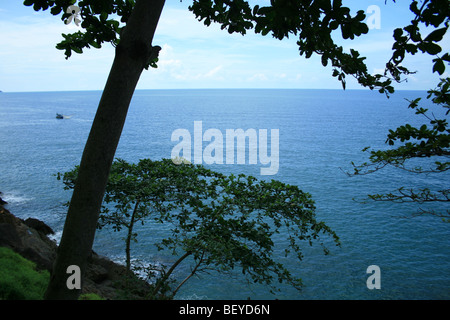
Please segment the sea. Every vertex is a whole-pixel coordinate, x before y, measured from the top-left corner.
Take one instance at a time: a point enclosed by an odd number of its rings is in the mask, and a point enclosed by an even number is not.
[[[389,167],[367,175],[349,176],[354,164],[366,163],[369,155],[363,148],[385,149],[388,131],[404,124],[419,125],[427,121],[408,107],[408,101],[421,96],[426,104],[425,91],[398,91],[389,97],[374,91],[362,90],[252,89],[187,89],[183,90],[136,90],[115,156],[131,162],[146,158],[157,160],[170,157],[179,140],[173,141],[172,135],[178,128],[190,133],[194,147],[195,123],[201,123],[202,134],[210,128],[222,133],[225,140],[227,129],[266,131],[278,130],[278,170],[271,175],[261,175],[261,168],[269,166],[259,161],[252,163],[247,159],[245,163],[203,164],[208,168],[227,174],[246,174],[261,179],[272,179],[297,186],[315,200],[317,219],[326,223],[340,237],[341,247],[335,246],[332,241],[326,242],[330,253],[324,256],[322,248],[304,243],[302,261],[286,257],[279,251],[274,252],[274,258],[286,265],[293,275],[300,276],[304,284],[301,291],[284,284],[277,286],[279,290],[272,293],[268,286],[250,283],[238,268],[224,274],[209,270],[189,279],[174,299],[201,299],[359,300],[450,299],[450,224],[435,216],[414,214],[421,209],[447,210],[444,204],[423,205],[407,203],[377,202],[366,199],[368,194],[395,192],[398,187],[440,190],[448,188],[449,174],[417,174]],[[71,191],[65,190],[55,175],[72,169],[79,163],[101,95],[101,91],[0,93],[0,190],[12,213],[21,218],[33,217],[42,220],[55,231],[54,240],[58,241],[61,235]],[[170,252],[158,251],[154,244],[165,236],[168,229],[161,225],[149,222],[140,227],[136,243],[132,243],[132,261],[169,265],[178,259]],[[123,264],[125,254],[124,235],[107,228],[97,231],[93,251]],[[192,267],[186,260],[173,275],[177,282],[189,275]],[[65,115],[65,119],[56,119],[56,112]],[[277,241],[283,245],[284,238],[281,233]],[[413,165],[427,165],[427,159],[423,161]],[[431,110],[438,116],[441,110]]]

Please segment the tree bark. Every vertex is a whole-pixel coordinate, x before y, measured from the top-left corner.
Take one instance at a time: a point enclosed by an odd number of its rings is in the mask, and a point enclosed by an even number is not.
[[[190,255],[193,253],[191,251],[187,251],[184,255],[177,260],[171,267],[166,274],[159,279],[155,287],[153,292],[153,296],[156,296],[161,287],[170,276],[176,267],[185,259]]]
[[[45,299],[77,299],[82,289],[68,289],[66,283],[71,274],[67,274],[67,269],[71,264],[80,267],[82,283],[84,276],[88,258],[91,253],[99,214],[110,170],[125,121],[131,99],[140,76],[151,54],[152,42],[153,38],[165,0],[138,0],[118,43],[113,64],[99,104],[95,118],[82,156],[78,176],[67,215],[62,236],[48,287],[45,295]]]
[[[126,241],[126,250],[125,248],[126,254],[126,268],[127,272],[131,272],[131,256],[130,252],[131,248],[131,242],[133,233],[133,229],[135,221],[135,219],[140,202],[140,200],[137,200],[131,217],[130,223],[128,227],[128,231]]]

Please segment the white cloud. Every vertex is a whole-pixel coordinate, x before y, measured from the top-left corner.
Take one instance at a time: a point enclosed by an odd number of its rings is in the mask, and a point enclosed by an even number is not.
[[[258,73],[254,74],[250,77],[247,79],[251,82],[256,81],[267,81],[268,79],[268,77],[263,73]]]
[[[222,70],[223,66],[221,65],[215,67],[214,68],[207,72],[204,76],[206,78],[211,78],[213,77]]]
[[[174,58],[173,49],[170,45],[166,44],[164,44],[159,54],[159,59],[158,64],[159,68],[163,69],[172,67],[172,66],[176,67],[180,67],[182,63],[180,59],[178,59]]]
[[[0,37],[2,41],[2,46],[0,50],[0,71],[2,75],[0,79],[0,90],[7,91],[42,91],[100,89],[104,86],[112,61],[114,51],[106,45],[101,50],[93,49],[87,50],[81,55],[73,53],[71,58],[66,61],[64,52],[55,48],[56,44],[63,40],[61,33],[72,33],[78,29],[75,25],[66,25],[59,18],[46,14],[34,14],[30,12],[29,16],[18,17],[0,21]]]
[[[235,33],[231,35],[214,23],[208,27],[196,20],[195,16],[187,10],[188,2],[167,2],[156,31],[153,44],[161,46],[158,68],[143,72],[138,87],[142,89],[159,88],[277,87],[300,88],[340,87],[340,83],[333,77],[329,68],[323,68],[319,58],[315,54],[309,61],[299,56],[296,36],[281,42],[269,36],[255,35],[251,30],[245,37]],[[93,49],[87,50],[81,55],[75,54],[68,60],[64,60],[64,52],[55,49],[55,44],[62,40],[61,33],[69,33],[77,30],[75,24],[66,25],[57,17],[52,16],[48,11],[36,13],[30,8],[23,9],[22,3],[8,2],[8,6],[1,5],[3,9],[0,18],[0,38],[2,42],[0,49],[0,91],[68,90],[103,89],[114,57],[114,49],[108,44],[104,44],[101,50]],[[359,50],[367,59],[369,70],[382,69],[391,53],[392,31],[387,25],[389,20],[383,7],[382,13],[383,17],[382,29],[371,31],[367,37],[344,43]],[[412,66],[431,71],[429,64],[422,64],[422,60],[414,60]],[[13,15],[9,12],[20,12],[23,16]],[[411,79],[410,84],[416,83]],[[354,4],[360,6],[359,2]]]

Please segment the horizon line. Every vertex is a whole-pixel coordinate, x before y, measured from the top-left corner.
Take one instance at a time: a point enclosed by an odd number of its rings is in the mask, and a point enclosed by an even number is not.
[[[246,88],[231,88],[226,87],[222,88],[163,88],[135,89],[135,91],[152,91],[185,90],[324,90],[343,91],[341,92],[350,91],[370,91],[377,92],[377,89],[361,88],[348,88],[344,89],[340,88],[274,88],[254,88],[250,87]],[[47,90],[25,91],[4,91],[0,90],[0,94],[3,93],[47,93],[70,92],[103,92],[103,89],[83,89],[79,90],[75,89],[76,90],[57,90],[51,91]],[[395,91],[427,91],[430,89],[397,89]]]

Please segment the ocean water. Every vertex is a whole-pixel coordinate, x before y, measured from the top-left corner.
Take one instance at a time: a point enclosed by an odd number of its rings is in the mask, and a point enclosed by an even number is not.
[[[360,151],[365,147],[384,148],[387,131],[405,123],[416,124],[423,120],[407,108],[407,99],[426,96],[425,92],[399,91],[389,99],[375,92],[354,90],[143,90],[135,92],[116,156],[133,162],[143,158],[169,158],[176,143],[170,140],[175,129],[186,129],[194,135],[194,121],[201,121],[203,131],[212,128],[220,130],[225,135],[226,129],[268,129],[279,129],[279,168],[276,175],[262,176],[259,171],[263,164],[215,165],[208,166],[224,173],[246,173],[261,179],[274,179],[298,186],[311,194],[316,203],[318,219],[330,226],[340,238],[342,246],[337,248],[330,242],[330,255],[324,256],[320,248],[304,245],[304,259],[300,262],[287,259],[283,260],[293,273],[302,277],[304,287],[300,292],[287,286],[281,286],[281,293],[270,294],[267,287],[248,284],[239,272],[223,275],[211,272],[190,279],[177,295],[177,299],[353,299],[450,299],[450,225],[433,216],[410,217],[419,208],[415,205],[383,202],[361,202],[367,194],[394,191],[398,186],[413,187],[448,188],[449,175],[417,175],[388,168],[371,175],[350,177],[344,173],[351,170],[351,160],[358,164],[367,160],[367,154]],[[0,188],[11,212],[22,218],[35,217],[49,224],[60,236],[65,216],[64,203],[70,199],[70,191],[65,191],[61,182],[56,179],[55,174],[69,170],[79,163],[101,94],[97,91],[72,92],[0,93]],[[132,256],[140,260],[171,264],[176,258],[167,253],[157,251],[152,243],[164,236],[164,226],[147,223],[139,231],[138,243],[132,245]],[[124,236],[103,228],[96,235],[94,250],[115,260],[124,260]],[[370,290],[367,286],[369,265],[379,265],[381,288]],[[181,265],[174,277],[184,278],[190,270],[190,265]],[[71,115],[70,119],[56,120],[56,112]]]

